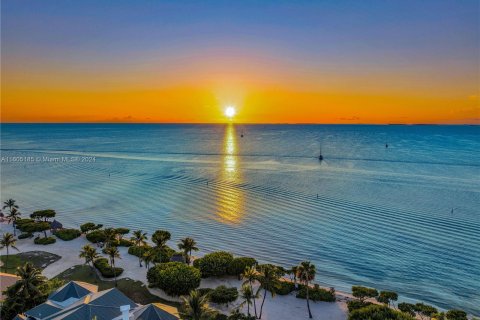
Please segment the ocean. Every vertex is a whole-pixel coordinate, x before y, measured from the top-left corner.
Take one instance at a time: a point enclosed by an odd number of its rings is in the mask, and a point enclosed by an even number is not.
[[[182,237],[193,236],[203,253],[225,249],[235,254],[255,257],[260,261],[289,267],[307,259],[317,266],[316,282],[347,292],[352,285],[363,285],[398,292],[404,301],[421,301],[443,308],[459,308],[480,316],[480,126],[330,125],[239,125],[75,124],[1,124],[1,201],[11,198],[16,199],[24,216],[38,209],[54,208],[57,212],[57,219],[65,225],[75,227],[90,220],[108,226],[145,230],[150,234],[158,228],[172,232],[172,248]],[[320,149],[325,160],[319,162]]]

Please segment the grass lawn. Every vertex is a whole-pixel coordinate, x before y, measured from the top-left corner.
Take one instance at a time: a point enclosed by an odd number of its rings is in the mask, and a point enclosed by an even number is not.
[[[154,303],[160,303],[174,307],[178,307],[178,303],[171,302],[161,299],[161,298],[150,293],[145,285],[141,281],[137,281],[130,279],[125,278],[117,280],[118,284],[117,288],[124,293],[124,294],[137,303],[143,304]],[[84,265],[77,265],[63,272],[56,277],[65,281],[66,282],[73,280],[86,282],[97,285],[100,291],[111,288],[115,286],[114,281],[105,281],[99,278],[97,274],[92,271],[91,267]]]
[[[50,264],[58,260],[62,257],[51,253],[40,251],[30,251],[16,254],[10,254],[8,257],[8,268],[6,268],[7,256],[5,255],[0,256],[0,261],[2,262],[2,266],[0,267],[0,271],[6,273],[15,274],[17,267],[22,265],[27,262],[31,262],[35,267],[43,269]]]

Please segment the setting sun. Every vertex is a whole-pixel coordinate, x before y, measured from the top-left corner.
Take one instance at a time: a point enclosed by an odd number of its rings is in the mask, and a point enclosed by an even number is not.
[[[225,113],[225,116],[231,119],[232,118],[235,116],[236,112],[236,110],[234,106],[227,106],[224,113]]]

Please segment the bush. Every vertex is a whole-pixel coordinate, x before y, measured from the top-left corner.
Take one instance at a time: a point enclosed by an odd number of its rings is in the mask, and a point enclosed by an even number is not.
[[[33,237],[33,234],[31,233],[23,233],[19,235],[18,238],[18,239],[22,239],[31,238]]]
[[[246,267],[250,267],[256,265],[257,265],[257,261],[253,258],[249,257],[237,257],[239,258],[234,258],[233,260],[228,267],[227,271],[229,275],[234,275],[238,276],[242,274],[245,270]]]
[[[357,300],[351,300],[353,301],[348,301],[347,305],[349,312],[366,307],[372,304],[371,302],[364,302]]]
[[[140,257],[142,257],[145,252],[151,249],[151,247],[147,245],[143,246],[133,246],[133,245],[128,248],[128,253],[135,256]]]
[[[467,313],[461,310],[454,309],[452,310],[447,311],[446,315],[446,319],[451,320],[467,320]]]
[[[81,232],[83,233],[87,233],[91,231],[97,230],[102,228],[104,226],[101,224],[96,224],[91,222],[87,222],[87,223],[81,225],[80,228]]]
[[[328,290],[321,288],[316,284],[314,287],[309,289],[309,299],[313,301],[335,302],[336,300],[335,290],[332,288]],[[297,298],[306,299],[306,294],[307,290],[306,286],[301,286],[300,290],[299,291],[296,296]]]
[[[74,239],[80,236],[81,234],[80,230],[74,229],[61,229],[56,231],[55,231],[54,235],[62,240],[67,241],[73,240]]]
[[[361,301],[363,301],[368,298],[373,298],[377,296],[378,296],[378,292],[376,289],[364,287],[362,286],[352,286],[352,295]]]
[[[395,310],[388,307],[384,305],[376,305],[372,304],[365,307],[352,311],[349,315],[348,320],[363,320],[367,319],[372,320],[414,320],[414,318],[408,315]]]
[[[116,241],[111,244],[115,246],[125,247],[129,247],[133,246],[133,242],[127,239],[123,239],[123,238]]]
[[[205,296],[203,295],[208,295],[215,289],[209,288],[200,288],[196,290],[201,294],[199,295]]]
[[[94,261],[94,265],[99,271],[102,275],[103,277],[108,278],[112,278],[116,276],[118,276],[117,277],[123,273],[123,268],[118,267],[112,268],[109,264],[108,259],[104,258],[99,258]]]
[[[286,281],[279,281],[279,285],[275,293],[279,295],[287,295],[295,290],[295,286],[294,283]]]
[[[147,279],[150,286],[159,288],[163,290],[168,294],[173,296],[186,295],[190,293],[190,291],[195,289],[200,285],[201,277],[200,271],[195,268],[179,262],[170,262],[158,264],[152,268],[147,273]]]
[[[202,258],[198,259],[194,261],[194,266],[200,270],[202,277],[220,276],[228,274],[227,273],[228,268],[233,260],[233,255],[230,253],[222,251],[214,252],[206,255]]]
[[[17,229],[21,230],[21,227],[27,224],[30,224],[36,222],[32,219],[25,218],[21,219],[18,219],[15,224]]]
[[[105,234],[103,230],[96,230],[89,232],[86,236],[87,240],[93,243],[104,242],[105,242],[106,238]]]
[[[221,285],[210,292],[209,296],[211,302],[221,304],[227,304],[235,301],[238,297],[238,291],[236,287],[232,287],[228,288],[226,286],[222,285]]]
[[[34,242],[35,244],[44,245],[52,244],[56,242],[56,239],[53,237],[45,237],[47,238],[41,237],[43,238],[38,237],[34,239]]]
[[[167,246],[168,247],[162,248],[164,249],[159,249],[155,247],[153,249],[154,249],[156,253],[156,258],[152,261],[155,263],[165,263],[170,262],[170,260],[172,256],[175,252],[175,250],[174,250]],[[148,250],[152,249],[153,248],[148,245],[144,246],[137,246],[131,245],[128,250],[128,253],[135,256],[140,257]]]

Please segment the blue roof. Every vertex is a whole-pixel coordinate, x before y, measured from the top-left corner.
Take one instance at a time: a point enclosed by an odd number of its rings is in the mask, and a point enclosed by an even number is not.
[[[178,320],[178,318],[177,317],[158,307],[152,304],[150,304],[145,306],[134,312],[134,319],[137,320]]]
[[[55,301],[62,302],[70,298],[74,298],[78,299],[83,297],[92,292],[90,291],[84,287],[73,281],[71,281],[53,293],[49,296],[49,299]]]
[[[54,314],[62,310],[60,307],[53,306],[53,305],[47,302],[45,302],[31,309],[24,313],[28,316],[39,318],[43,318]]]

